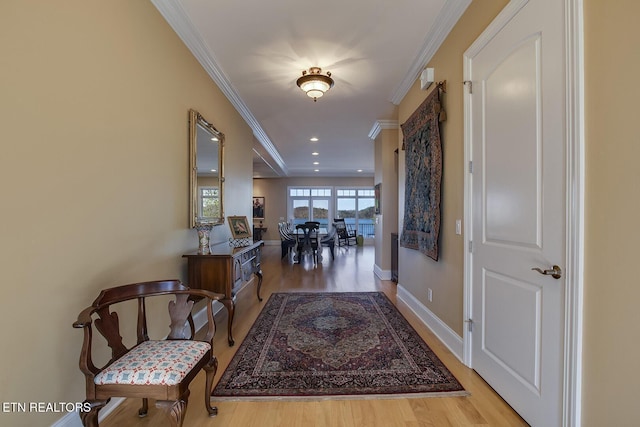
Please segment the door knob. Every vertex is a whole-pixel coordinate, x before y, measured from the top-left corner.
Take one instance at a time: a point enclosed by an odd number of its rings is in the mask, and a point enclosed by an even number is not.
[[[560,267],[556,265],[553,265],[552,269],[548,270],[543,270],[539,268],[538,267],[530,269],[536,271],[541,274],[546,275],[550,275],[555,279],[560,279],[562,276],[562,271]]]

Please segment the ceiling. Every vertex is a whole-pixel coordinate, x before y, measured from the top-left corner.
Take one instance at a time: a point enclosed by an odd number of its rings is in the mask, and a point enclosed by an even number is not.
[[[372,140],[380,129],[396,127],[397,107],[471,0],[326,0],[322,3],[285,0],[217,0],[151,0],[254,131],[254,177],[299,176],[374,176],[374,145]],[[335,86],[315,102],[295,85],[303,71],[314,65],[332,73]],[[224,124],[215,123],[217,127],[224,131]],[[311,137],[319,138],[317,142],[310,142]]]

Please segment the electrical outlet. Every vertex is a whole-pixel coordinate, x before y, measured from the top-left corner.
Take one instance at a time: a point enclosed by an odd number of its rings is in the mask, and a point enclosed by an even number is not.
[[[428,288],[428,301],[431,302],[433,301],[433,296],[432,289],[430,288]]]

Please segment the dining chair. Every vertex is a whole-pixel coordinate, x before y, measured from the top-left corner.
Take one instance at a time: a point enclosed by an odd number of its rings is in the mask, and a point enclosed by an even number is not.
[[[334,225],[337,229],[338,243],[339,246],[345,245],[350,246],[352,240],[354,245],[357,244],[357,238],[356,231],[351,229],[346,223],[344,218],[334,218]]]
[[[297,242],[296,237],[291,228],[289,224],[285,222],[279,222],[278,225],[279,234],[281,239],[281,258],[283,258],[290,253],[292,249],[296,246]]]
[[[297,249],[297,259],[296,263],[301,263],[303,254],[308,253],[312,254],[314,263],[318,262],[317,254],[319,242],[318,241],[318,236],[319,222],[308,221],[303,224],[296,225]]]

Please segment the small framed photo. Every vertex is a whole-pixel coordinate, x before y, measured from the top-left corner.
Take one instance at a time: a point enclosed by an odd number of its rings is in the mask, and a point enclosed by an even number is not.
[[[262,220],[265,219],[265,197],[253,197],[253,219],[258,219]]]
[[[233,239],[240,239],[247,238],[252,236],[251,230],[246,216],[228,216],[228,221],[232,236]]]

